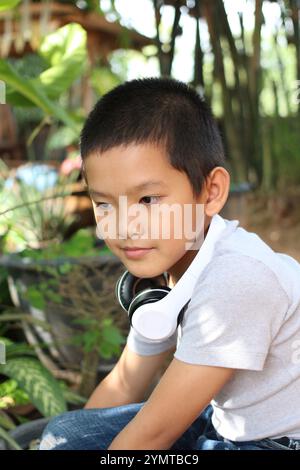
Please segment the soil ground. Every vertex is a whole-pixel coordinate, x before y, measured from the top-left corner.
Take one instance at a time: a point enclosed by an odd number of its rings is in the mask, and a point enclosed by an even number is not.
[[[236,195],[232,195],[228,200],[221,214],[224,217],[230,219],[238,219],[242,227],[249,231],[257,233],[273,250],[291,255],[300,263],[300,187],[295,188],[289,188],[283,193],[278,193],[267,196],[259,192],[255,192],[240,196]]]

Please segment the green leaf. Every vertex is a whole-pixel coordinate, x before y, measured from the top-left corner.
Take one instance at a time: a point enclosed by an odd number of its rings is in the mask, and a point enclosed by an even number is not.
[[[104,340],[108,343],[112,344],[113,345],[119,345],[123,343],[124,338],[120,331],[117,327],[112,324],[112,320],[110,318],[103,320],[103,326],[102,331]]]
[[[98,93],[101,97],[102,96],[113,88],[121,83],[120,78],[107,67],[94,67],[91,72],[91,83],[93,87]]]
[[[2,438],[9,443],[12,448],[16,450],[22,450],[22,449],[16,441],[10,436],[8,432],[6,432],[1,426],[0,429],[0,437]]]
[[[74,143],[77,143],[78,139],[78,134],[77,134],[71,129],[65,126],[63,126],[56,131],[49,137],[46,145],[48,150],[54,150],[69,146],[70,145]]]
[[[15,428],[16,427],[13,420],[11,419],[9,415],[2,410],[0,410],[0,426],[8,430],[11,430]]]
[[[20,388],[27,393],[31,401],[41,413],[43,416],[48,417],[54,416],[62,413],[67,410],[66,402],[62,391],[58,381],[54,378],[50,372],[36,360],[32,358],[15,358],[10,360],[5,364],[0,366],[0,373],[16,380]]]
[[[102,328],[100,330],[102,338],[99,342],[99,351],[101,355],[105,358],[109,359],[116,355],[117,356],[119,355],[121,350],[120,346],[125,340],[124,336],[121,334],[119,329],[115,326],[114,326],[111,317],[103,320],[102,324]]]
[[[83,405],[87,402],[87,398],[82,396],[73,390],[72,390],[68,387],[64,381],[60,380],[59,379],[59,384],[61,387],[65,398],[68,403],[77,405],[83,404]]]
[[[44,310],[45,306],[45,302],[43,294],[36,288],[32,286],[30,286],[24,295],[33,306],[38,309],[43,310]]]
[[[77,126],[75,122],[62,107],[60,107],[58,103],[51,101],[44,92],[42,87],[34,83],[34,80],[25,80],[4,60],[0,58],[0,79],[7,83],[41,109],[46,115],[53,116],[57,119],[63,122],[70,127],[76,132],[78,132]]]
[[[5,11],[11,9],[12,9],[17,6],[20,2],[22,0],[1,0],[0,8],[0,12]]]
[[[36,354],[32,346],[27,345],[29,344],[23,343],[18,343],[20,342],[16,343],[10,344],[6,346],[6,359],[8,360],[13,357],[27,355],[36,357]]]
[[[30,401],[27,393],[22,390],[18,387],[18,383],[13,379],[9,379],[0,384],[0,408],[10,408],[8,407],[13,406],[30,403]],[[9,397],[13,400],[12,404],[7,404],[7,397]],[[0,426],[1,425],[5,427],[3,423],[0,422]]]
[[[45,294],[47,298],[47,300],[57,304],[61,304],[63,299],[62,296],[48,289],[46,293],[45,291]]]
[[[13,106],[15,106],[25,108],[34,108],[35,104],[29,99],[24,96],[18,92],[12,90],[8,88],[6,90],[6,101],[12,105]]]
[[[58,267],[60,274],[68,274],[73,268],[72,264],[67,262],[66,262],[62,264]]]
[[[13,345],[14,343],[13,341],[8,338],[4,337],[1,336],[0,338],[0,342],[5,343],[3,344],[7,347],[9,345]]]
[[[87,33],[79,24],[71,23],[46,36],[42,42],[38,53],[51,65],[48,69],[41,73],[39,77],[34,80],[35,84],[41,87],[50,98],[58,98],[62,92],[67,91],[74,81],[82,75],[86,64],[87,52],[86,46],[87,38]]]

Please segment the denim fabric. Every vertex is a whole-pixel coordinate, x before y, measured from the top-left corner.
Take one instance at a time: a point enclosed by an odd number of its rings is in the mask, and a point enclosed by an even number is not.
[[[104,408],[81,409],[66,412],[53,418],[49,421],[42,434],[38,450],[106,450],[117,435],[135,416],[146,402],[140,402],[116,407]],[[234,442],[220,436],[214,428],[211,421],[212,411],[212,406],[208,405],[192,424],[173,445],[169,450],[291,450],[300,446],[300,442],[288,438],[285,446],[271,439],[266,439],[251,441]]]

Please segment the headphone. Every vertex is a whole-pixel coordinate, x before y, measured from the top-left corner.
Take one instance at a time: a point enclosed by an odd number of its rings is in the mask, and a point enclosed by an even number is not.
[[[122,308],[127,312],[131,326],[141,335],[150,342],[160,342],[170,337],[181,323],[185,312],[191,299],[193,290],[197,280],[204,269],[211,259],[213,254],[215,244],[227,226],[225,220],[216,213],[212,218],[206,235],[202,244],[197,254],[187,269],[172,289],[168,285],[168,273],[165,272],[158,276],[150,278],[140,278],[133,275],[127,270],[121,275],[116,284],[115,289],[115,294],[118,301]]]

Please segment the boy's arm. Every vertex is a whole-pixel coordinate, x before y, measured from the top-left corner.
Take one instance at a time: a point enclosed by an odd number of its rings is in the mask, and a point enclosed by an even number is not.
[[[235,369],[186,363],[174,358],[144,406],[113,440],[108,450],[153,449],[151,450],[170,449],[176,440],[182,435],[225,384],[234,375]]]
[[[112,407],[139,402],[145,399],[145,395],[148,391],[154,380],[162,371],[164,365],[168,359],[168,357],[175,348],[170,349],[159,354],[147,356],[138,354],[129,349],[126,344],[117,363],[111,371],[100,383],[93,392],[83,408],[97,408]]]

